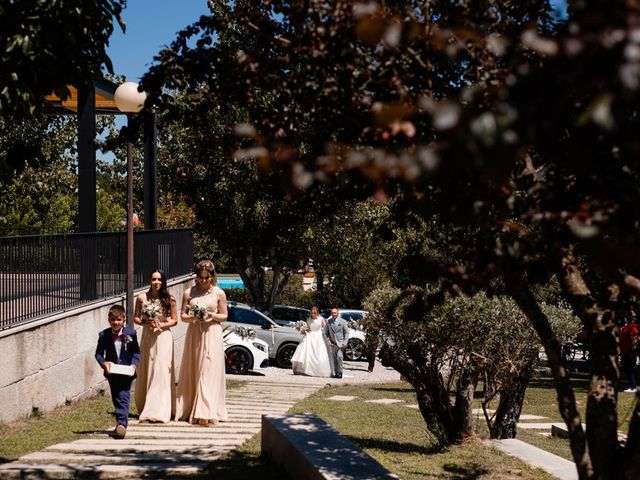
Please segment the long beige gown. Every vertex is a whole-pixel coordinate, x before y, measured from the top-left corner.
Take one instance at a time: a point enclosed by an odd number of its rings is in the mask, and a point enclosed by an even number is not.
[[[176,398],[174,360],[173,337],[171,331],[167,329],[160,332],[155,331],[149,328],[144,328],[140,345],[140,362],[137,369],[137,375],[135,391],[135,399],[136,407],[139,413],[139,420],[145,420],[155,422],[169,422],[174,415]],[[166,320],[163,316],[159,320]]]
[[[186,335],[177,390],[176,419],[185,420],[194,423],[200,420],[207,420],[212,423],[229,420],[225,402],[226,392],[223,331],[220,323],[212,321],[199,321],[189,324]],[[218,287],[213,287],[209,293],[191,299],[190,303],[207,308],[212,312],[217,312],[217,297]]]

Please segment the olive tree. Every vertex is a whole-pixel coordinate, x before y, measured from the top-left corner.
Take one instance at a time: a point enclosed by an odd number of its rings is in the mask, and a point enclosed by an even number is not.
[[[489,415],[485,407],[485,415],[492,438],[514,438],[524,398],[524,393],[536,366],[541,345],[534,330],[514,301],[504,296],[488,297],[485,293],[448,298],[442,304],[427,310],[421,298],[429,291],[416,286],[403,291],[387,285],[374,290],[364,303],[369,314],[363,321],[365,333],[381,338],[383,345],[379,354],[383,363],[397,370],[414,386],[419,407],[428,429],[441,445],[462,441],[473,434],[472,404],[478,381],[484,382],[484,407],[491,402],[495,407],[495,415]],[[543,309],[552,321],[554,330],[562,338],[572,338],[579,330],[579,320],[573,316],[567,305],[543,304]]]

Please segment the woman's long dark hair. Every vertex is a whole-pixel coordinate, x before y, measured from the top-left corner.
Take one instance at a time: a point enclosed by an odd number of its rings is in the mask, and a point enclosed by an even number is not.
[[[149,278],[150,280],[154,273],[159,273],[161,276],[161,286],[159,292],[159,297],[161,305],[163,308],[165,315],[170,315],[171,309],[171,296],[168,291],[166,275],[163,271],[159,269],[155,269],[150,273]],[[151,287],[146,295],[148,296],[151,291]]]

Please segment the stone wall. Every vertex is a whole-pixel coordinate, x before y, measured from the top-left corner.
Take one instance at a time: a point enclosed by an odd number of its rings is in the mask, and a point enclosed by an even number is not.
[[[46,411],[81,398],[93,395],[104,389],[108,389],[108,385],[94,356],[99,331],[108,327],[107,315],[110,306],[116,303],[125,306],[125,296],[121,295],[0,332],[0,352],[2,363],[0,370],[0,421],[8,422],[29,416],[35,410]],[[169,291],[177,300],[179,310],[184,289],[193,284],[193,274],[169,281]],[[179,368],[187,325],[179,321],[177,326],[173,328],[176,367]]]

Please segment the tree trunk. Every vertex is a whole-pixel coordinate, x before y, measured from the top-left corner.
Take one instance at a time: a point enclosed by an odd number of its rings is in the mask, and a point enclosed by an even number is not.
[[[505,284],[508,285],[510,295],[534,327],[544,347],[555,383],[560,413],[568,428],[572,455],[577,467],[579,478],[583,480],[593,478],[594,473],[587,445],[587,439],[576,404],[575,395],[569,380],[565,364],[560,354],[560,345],[551,328],[548,320],[540,307],[521,274],[517,274],[505,279]]]
[[[260,310],[264,310],[264,272],[261,267],[256,268],[253,258],[250,252],[242,251],[233,253],[233,260],[236,271],[240,276],[245,286],[249,291],[253,298],[255,307]]]
[[[420,362],[416,363],[410,358],[399,352],[394,348],[385,343],[378,354],[383,366],[393,367],[412,385],[416,392],[416,398],[422,416],[429,432],[434,436],[438,446],[443,447],[460,439],[460,435],[456,434],[453,412],[449,399],[448,393],[444,387],[442,379],[437,368],[429,364],[428,355],[421,355]]]
[[[455,429],[459,434],[459,440],[465,440],[473,435],[473,419],[472,408],[475,390],[478,379],[478,368],[471,371],[467,369],[463,372],[459,379],[457,384],[454,419],[456,425]]]
[[[614,313],[612,308],[602,308],[595,299],[586,284],[579,269],[571,247],[559,251],[559,263],[561,267],[557,276],[565,296],[582,322],[591,345],[590,354],[591,376],[587,404],[587,426],[588,454],[593,467],[593,478],[604,479],[620,478],[621,472],[625,469],[617,435],[617,385],[619,377],[617,342],[615,336]],[[612,295],[607,301],[614,305],[616,295]],[[608,290],[614,294],[619,287]]]
[[[265,309],[271,310],[274,304],[276,303],[278,296],[282,291],[284,287],[288,282],[291,277],[291,271],[287,270],[282,267],[278,265],[272,266],[273,276],[270,294],[268,303]]]
[[[625,480],[635,480],[640,478],[640,399],[636,393],[636,402],[630,422],[628,434],[624,454],[622,472],[622,478]]]
[[[490,426],[490,437],[498,439],[515,438],[517,433],[517,425],[522,409],[522,405],[525,397],[525,393],[533,373],[532,365],[523,368],[515,375],[504,389],[500,391],[500,400],[492,423]]]
[[[617,345],[614,337],[610,331],[598,331],[593,338],[590,357],[592,367],[586,414],[587,426],[587,438],[595,475],[599,479],[620,479],[620,469],[619,442],[617,436],[617,396],[616,387],[618,382],[617,351]]]

